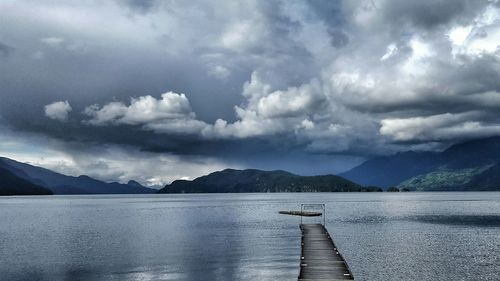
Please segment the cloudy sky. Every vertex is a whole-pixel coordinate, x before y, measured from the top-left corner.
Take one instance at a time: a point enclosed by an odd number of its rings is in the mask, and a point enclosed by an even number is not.
[[[161,185],[178,178],[192,178],[227,167],[238,168],[282,169],[305,175],[342,172],[370,157],[408,150],[440,150],[455,142],[500,134],[500,1],[450,0],[390,1],[386,0],[304,1],[182,1],[128,0],[119,1],[17,0],[0,0],[0,155],[46,167],[70,175],[86,174],[107,181],[135,179],[144,184]]]

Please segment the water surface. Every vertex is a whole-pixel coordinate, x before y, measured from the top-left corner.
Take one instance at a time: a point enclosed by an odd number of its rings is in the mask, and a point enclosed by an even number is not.
[[[358,281],[416,280],[500,280],[500,193],[310,193],[305,194],[245,194],[165,195],[6,197],[0,199],[0,275],[2,280],[277,280],[297,280],[300,246],[300,234],[297,217],[278,215],[278,210],[297,210],[301,203],[325,203],[327,210],[327,226]]]

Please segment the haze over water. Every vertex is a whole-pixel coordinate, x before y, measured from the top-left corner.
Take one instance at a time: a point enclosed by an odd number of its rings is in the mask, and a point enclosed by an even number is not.
[[[350,266],[356,279],[360,281],[415,280],[497,280],[500,267],[500,193],[403,193],[399,194],[335,193],[313,193],[309,194],[251,194],[83,196],[21,197],[0,198],[0,274],[2,280],[295,280],[298,276],[300,247],[299,217],[278,215],[278,210],[294,210],[300,208],[300,203],[326,203],[327,215],[327,227]]]

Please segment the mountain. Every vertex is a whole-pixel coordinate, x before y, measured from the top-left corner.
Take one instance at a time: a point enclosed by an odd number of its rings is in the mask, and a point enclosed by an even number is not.
[[[348,179],[364,185],[371,185],[385,187],[396,186],[413,190],[432,191],[464,191],[487,190],[500,190],[500,137],[489,137],[491,138],[478,139],[456,144],[441,152],[405,152],[390,156],[378,157],[371,159],[348,171],[339,175]]]
[[[37,185],[30,182],[24,179],[18,177],[12,173],[8,170],[0,167],[0,196],[3,195],[49,195],[53,194],[51,190]]]
[[[126,184],[122,184],[114,182],[110,183],[103,182],[84,175],[76,177],[63,175],[44,168],[38,167],[23,163],[18,162],[8,158],[0,157],[0,168],[7,170],[17,177],[25,180],[33,184],[44,187],[51,190],[55,194],[126,194],[149,193],[153,193],[154,191],[139,184],[133,181]]]
[[[403,181],[412,177],[432,171],[440,166],[439,158],[437,153],[427,152],[417,152],[409,151],[390,156],[378,157],[371,159],[348,171],[338,175],[362,185],[366,185],[386,187],[396,186]]]
[[[364,188],[357,184],[338,176],[333,175],[313,176],[300,176],[284,171],[264,171],[252,169],[243,170],[227,169],[222,171],[212,173],[208,175],[197,178],[193,181],[181,180],[176,180],[159,191],[159,193],[228,193],[251,192],[342,192],[365,191],[376,191],[369,188]]]

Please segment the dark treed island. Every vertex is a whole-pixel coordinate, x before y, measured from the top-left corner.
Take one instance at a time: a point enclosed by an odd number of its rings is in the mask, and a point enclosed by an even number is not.
[[[192,181],[182,180],[178,180],[160,190],[159,193],[229,193],[252,192],[350,192],[379,191],[377,188],[365,187],[335,175],[309,176],[300,176],[284,171],[265,171],[253,169],[241,170],[228,169],[221,171],[212,173],[206,176],[200,177]]]

